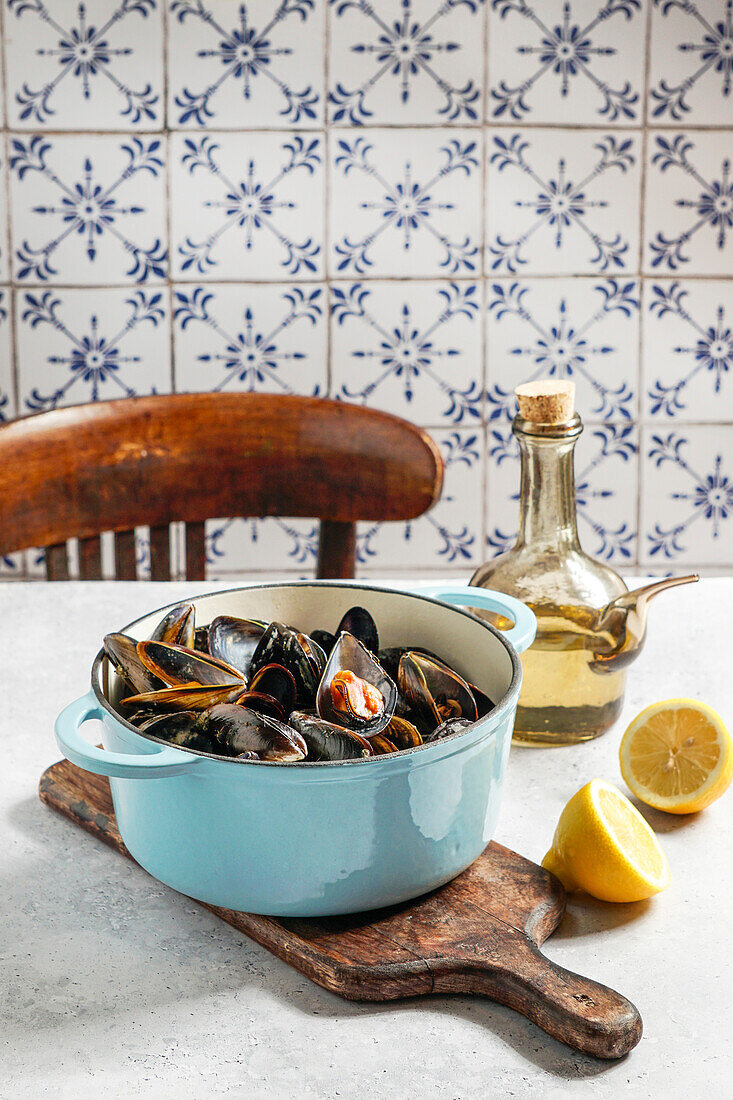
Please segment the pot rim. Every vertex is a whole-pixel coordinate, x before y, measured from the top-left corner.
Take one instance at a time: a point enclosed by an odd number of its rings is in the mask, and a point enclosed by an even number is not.
[[[453,604],[449,604],[415,591],[335,580],[295,580],[297,581],[256,583],[200,593],[183,600],[177,600],[147,612],[122,627],[120,632],[124,634],[144,619],[163,613],[184,602],[194,603],[209,596],[224,596],[233,593],[271,589],[314,587],[321,588],[344,588],[349,590],[385,593],[431,603],[437,603],[454,613],[479,624],[500,642],[509,656],[512,666],[512,677],[507,690],[490,713],[467,728],[433,742],[378,756],[338,761],[302,761],[284,762],[257,760],[239,760],[188,748],[179,750],[183,753],[202,757],[223,765],[252,766],[285,769],[364,767],[413,756],[418,752],[427,764],[441,750],[462,740],[471,740],[478,732],[483,736],[494,735],[509,711],[517,704],[522,678],[522,668],[517,651],[501,631],[488,622]],[[176,748],[166,740],[144,733],[125,719],[109,702],[101,689],[101,667],[106,655],[103,646],[96,655],[91,672],[91,686],[98,703],[117,722],[132,733],[150,742]]]

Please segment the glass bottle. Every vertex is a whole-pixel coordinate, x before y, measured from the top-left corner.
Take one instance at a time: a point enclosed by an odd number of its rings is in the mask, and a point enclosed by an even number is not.
[[[616,719],[623,703],[625,669],[598,668],[600,612],[628,589],[616,571],[584,554],[577,533],[574,467],[574,449],[583,427],[579,416],[572,412],[572,388],[567,384],[571,397],[564,405],[564,418],[552,423],[549,414],[534,420],[536,405],[522,402],[512,425],[521,453],[520,517],[516,546],[480,567],[470,581],[472,585],[500,590],[524,600],[534,611],[538,621],[536,642],[521,656],[524,676],[515,725],[514,740],[542,744],[570,744],[591,739],[604,732]],[[605,639],[606,649],[612,648],[616,640]]]

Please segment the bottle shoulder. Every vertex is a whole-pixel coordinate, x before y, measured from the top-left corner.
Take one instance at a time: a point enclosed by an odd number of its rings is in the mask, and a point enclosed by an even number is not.
[[[470,584],[485,588],[492,588],[514,596],[534,606],[577,606],[600,609],[628,589],[622,578],[610,567],[589,557],[581,549],[569,549],[562,552],[544,550],[540,551],[525,547],[508,551],[478,568],[471,579]]]

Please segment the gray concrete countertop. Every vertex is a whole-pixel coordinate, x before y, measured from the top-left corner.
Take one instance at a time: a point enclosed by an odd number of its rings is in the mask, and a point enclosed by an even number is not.
[[[696,817],[673,817],[647,811],[673,866],[671,889],[650,903],[614,906],[576,897],[545,952],[559,963],[617,988],[639,1006],[646,1034],[632,1055],[617,1063],[602,1063],[573,1052],[507,1009],[477,998],[439,997],[383,1006],[349,1004],[323,991],[188,899],[175,893],[41,805],[37,796],[38,777],[59,756],[51,729],[60,708],[87,689],[91,663],[103,634],[148,610],[192,593],[190,584],[8,584],[0,587],[2,683],[0,713],[2,846],[0,850],[0,1095],[10,1097],[264,1097],[417,1098],[622,1096],[706,1098],[728,1094],[733,1064],[730,1030],[733,959],[730,910],[733,903],[733,793]],[[591,778],[604,777],[622,786],[616,753],[624,725],[648,702],[680,695],[704,699],[733,726],[733,580],[714,579],[667,594],[653,606],[646,649],[630,671],[626,705],[620,724],[596,742],[573,748],[512,750],[497,839],[538,862],[549,845],[558,815],[570,795]]]

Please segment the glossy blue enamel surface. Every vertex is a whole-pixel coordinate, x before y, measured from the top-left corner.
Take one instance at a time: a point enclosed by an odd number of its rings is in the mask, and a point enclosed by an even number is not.
[[[182,892],[210,904],[275,915],[308,916],[354,912],[400,902],[446,882],[471,863],[489,842],[496,824],[521,675],[514,650],[494,629],[451,607],[404,593],[310,584],[237,591],[235,615],[252,606],[260,615],[269,607],[274,618],[289,609],[289,619],[300,626],[298,608],[306,598],[343,610],[352,603],[374,601],[374,610],[388,625],[390,640],[421,619],[432,643],[448,656],[457,644],[488,647],[461,665],[473,675],[483,667],[494,683],[472,680],[485,689],[506,680],[498,707],[465,733],[417,750],[346,763],[276,765],[222,760],[153,743],[117,717],[96,682],[101,662],[96,662],[92,693],[64,710],[57,723],[57,738],[64,752],[78,765],[109,776],[120,834],[132,855],[156,878]],[[524,642],[533,632],[531,611],[502,604],[503,596],[467,589],[465,602],[475,607],[483,596],[512,619]],[[93,749],[77,731],[84,719],[102,716],[104,750]],[[221,595],[195,600],[204,622],[210,611],[220,613]],[[149,625],[145,619],[129,629],[144,637]],[[446,597],[457,603],[461,592],[452,587]]]

